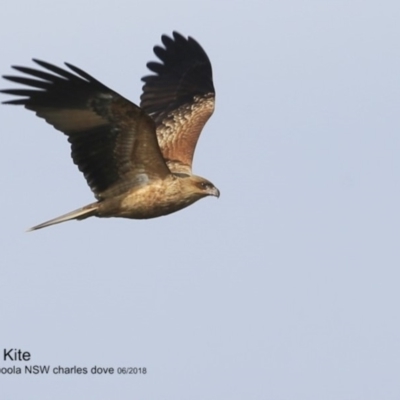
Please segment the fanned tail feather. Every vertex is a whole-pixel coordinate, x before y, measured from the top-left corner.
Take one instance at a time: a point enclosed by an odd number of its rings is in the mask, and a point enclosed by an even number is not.
[[[89,217],[97,215],[98,203],[94,203],[79,209],[73,211],[58,217],[45,222],[35,226],[27,230],[28,232],[40,229],[67,221],[77,219],[75,220],[80,220],[85,219]]]

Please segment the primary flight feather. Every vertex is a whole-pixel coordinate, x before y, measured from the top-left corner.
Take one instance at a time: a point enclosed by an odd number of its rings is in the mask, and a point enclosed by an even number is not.
[[[3,103],[24,106],[68,136],[73,160],[83,174],[97,201],[79,209],[31,228],[35,230],[73,219],[81,220],[92,216],[103,217],[120,217],[138,219],[154,218],[172,213],[190,205],[206,196],[219,196],[219,191],[210,181],[192,174],[192,162],[196,144],[203,127],[213,112],[215,99],[211,63],[203,48],[191,37],[186,38],[174,31],[173,37],[161,36],[164,47],[154,46],[154,52],[160,61],[146,64],[153,74],[143,77],[144,84],[139,107],[107,87],[85,72],[71,64],[65,63],[72,72],[42,61],[34,60],[43,70],[16,66],[12,68],[26,75],[18,76],[3,76],[8,80],[25,85],[26,89],[8,89],[1,92],[20,97]]]

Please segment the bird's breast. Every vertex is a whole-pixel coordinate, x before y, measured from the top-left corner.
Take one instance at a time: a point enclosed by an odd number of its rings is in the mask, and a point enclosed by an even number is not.
[[[111,216],[114,217],[119,217],[135,219],[148,219],[170,214],[188,206],[195,201],[183,194],[179,186],[176,182],[167,180],[156,182],[141,188],[137,188],[119,196],[116,198],[103,200],[99,209],[99,217],[106,217]]]

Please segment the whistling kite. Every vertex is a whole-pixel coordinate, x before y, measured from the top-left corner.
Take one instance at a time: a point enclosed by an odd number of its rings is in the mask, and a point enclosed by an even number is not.
[[[73,73],[43,61],[32,60],[48,71],[16,66],[12,68],[31,77],[7,76],[3,78],[29,87],[25,89],[1,90],[5,93],[22,97],[4,103],[24,106],[68,136],[72,151],[72,159],[84,176],[98,201],[30,229],[34,230],[73,219],[81,220],[92,216],[101,217],[120,217],[136,219],[147,219],[169,214],[184,208],[206,196],[219,196],[219,190],[208,180],[192,174],[192,161],[196,144],[202,129],[214,110],[215,94],[212,78],[212,68],[208,57],[200,45],[191,37],[185,38],[174,31],[173,38],[163,35],[162,40],[164,47],[156,46],[154,52],[161,62],[151,62],[146,65],[154,74],[143,77],[144,84],[139,107],[107,87],[85,72],[70,64],[64,63]]]

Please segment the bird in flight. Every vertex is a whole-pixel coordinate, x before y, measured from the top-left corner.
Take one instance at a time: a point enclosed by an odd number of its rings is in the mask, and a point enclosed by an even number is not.
[[[202,129],[214,110],[215,96],[210,60],[201,46],[191,37],[186,38],[174,31],[172,37],[162,35],[163,46],[154,46],[154,53],[160,60],[146,64],[152,74],[142,78],[144,84],[139,107],[104,85],[87,73],[69,63],[65,63],[69,70],[36,59],[32,60],[45,70],[18,66],[12,68],[26,75],[18,76],[3,76],[8,80],[26,86],[22,89],[7,89],[0,92],[20,97],[3,103],[24,106],[66,135],[71,145],[72,159],[84,176],[97,201],[84,207],[38,225],[29,230],[35,230],[70,220],[81,220],[90,217],[118,217],[136,219],[154,218],[176,212],[207,196],[220,196],[219,190],[207,179],[192,174],[192,161],[196,145]]]

